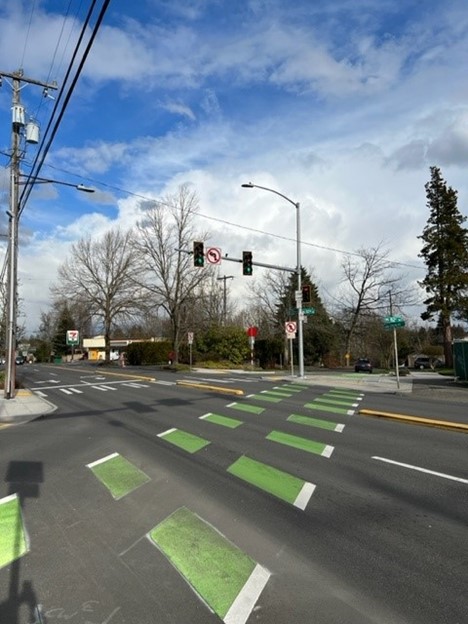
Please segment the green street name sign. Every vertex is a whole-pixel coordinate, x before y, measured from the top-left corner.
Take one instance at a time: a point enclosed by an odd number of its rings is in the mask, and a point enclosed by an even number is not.
[[[397,327],[403,327],[405,326],[405,322],[401,316],[386,316],[388,317],[384,317],[384,327],[388,329],[396,328]]]
[[[307,316],[316,314],[316,309],[313,307],[303,307],[302,310],[303,314]],[[299,314],[298,313],[298,308],[291,308],[287,311],[290,316]]]

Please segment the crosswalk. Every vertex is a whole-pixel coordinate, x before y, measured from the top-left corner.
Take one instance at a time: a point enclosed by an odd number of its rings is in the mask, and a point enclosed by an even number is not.
[[[117,392],[121,387],[137,389],[148,388],[153,385],[159,385],[172,386],[176,385],[176,381],[169,381],[157,380],[151,383],[133,382],[132,381],[126,382],[119,381],[117,382],[111,382],[91,384],[90,383],[75,385],[77,386],[54,386],[38,389],[33,389],[34,394],[43,398],[49,397],[52,390],[53,394],[59,392],[69,396],[82,394],[89,391],[106,392]]]
[[[137,389],[148,388],[155,385],[170,386],[175,386],[178,380],[154,380],[148,383],[140,381],[110,381],[104,377],[96,378],[92,381],[86,380],[74,385],[68,384],[60,385],[60,381],[51,379],[44,381],[37,381],[36,384],[41,386],[32,390],[36,395],[45,398],[49,397],[51,392],[54,394],[58,392],[68,396],[82,394],[89,391],[106,392],[114,392],[123,387]],[[237,377],[214,377],[188,376],[184,379],[205,384],[208,383],[219,385],[247,384],[258,382],[258,379],[253,379]]]

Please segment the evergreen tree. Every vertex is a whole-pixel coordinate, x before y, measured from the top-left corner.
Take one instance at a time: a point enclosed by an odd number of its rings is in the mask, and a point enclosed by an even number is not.
[[[303,325],[304,358],[304,362],[309,365],[323,362],[323,358],[333,347],[336,341],[336,334],[326,309],[320,297],[317,286],[313,282],[311,277],[302,267],[301,280],[301,285],[311,285],[311,303],[306,305],[315,308],[315,314],[307,317],[307,321]],[[277,320],[283,334],[285,320],[297,320],[295,297],[298,282],[296,273],[291,275],[277,306]],[[297,352],[298,344],[296,339],[294,346],[296,363],[298,356]]]
[[[466,219],[458,210],[457,201],[457,192],[447,185],[438,167],[431,166],[431,180],[425,185],[427,202],[430,213],[427,223],[420,237],[424,244],[419,255],[423,258],[427,267],[426,277],[418,284],[425,289],[428,296],[424,303],[427,310],[420,315],[423,320],[437,319],[442,332],[446,366],[453,366],[451,318],[453,314],[462,310],[464,306],[466,290],[468,286],[468,231],[462,226]]]

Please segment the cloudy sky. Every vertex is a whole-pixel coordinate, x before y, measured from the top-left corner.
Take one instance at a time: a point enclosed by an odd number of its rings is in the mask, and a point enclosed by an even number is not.
[[[459,209],[468,215],[468,81],[465,68],[468,57],[468,7],[465,0],[338,0],[321,2],[278,0],[112,0],[41,172],[42,176],[96,187],[95,195],[81,194],[62,186],[37,185],[21,217],[19,275],[27,331],[36,331],[41,311],[48,309],[50,285],[72,242],[89,233],[97,235],[115,224],[132,225],[138,217],[141,198],[160,198],[173,193],[181,183],[191,183],[200,200],[199,231],[210,233],[209,243],[235,258],[252,249],[256,261],[291,267],[296,264],[295,209],[289,202],[267,191],[240,188],[247,181],[277,190],[302,206],[303,266],[312,271],[325,302],[339,291],[340,265],[348,252],[382,245],[410,281],[424,277],[419,238],[428,216],[424,187],[432,164],[440,167],[448,184],[459,191]],[[90,3],[79,0],[0,0],[0,71],[11,72],[23,68],[25,76],[61,85]],[[0,94],[0,194],[2,202],[0,233],[7,231],[8,163],[11,129],[11,87],[4,78]],[[20,92],[27,114],[46,127],[55,103],[32,84]],[[224,262],[219,275],[233,274],[232,294],[241,303],[251,281],[241,275],[240,265]],[[27,171],[36,154],[34,146],[27,146],[21,170]],[[0,238],[0,253],[5,253],[5,238]],[[260,277],[265,269],[255,268],[254,277]]]

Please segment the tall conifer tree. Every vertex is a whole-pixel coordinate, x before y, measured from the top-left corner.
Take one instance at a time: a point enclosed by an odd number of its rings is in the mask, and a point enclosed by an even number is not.
[[[457,201],[457,192],[447,185],[438,167],[430,167],[431,179],[425,186],[428,207],[430,212],[427,223],[420,237],[424,243],[419,256],[423,258],[427,267],[426,277],[419,283],[428,296],[424,302],[427,310],[420,315],[423,320],[430,320],[436,317],[443,333],[444,352],[446,365],[450,367],[453,365],[451,321],[453,314],[462,311],[468,285],[468,232],[463,225],[466,219],[458,210]]]

